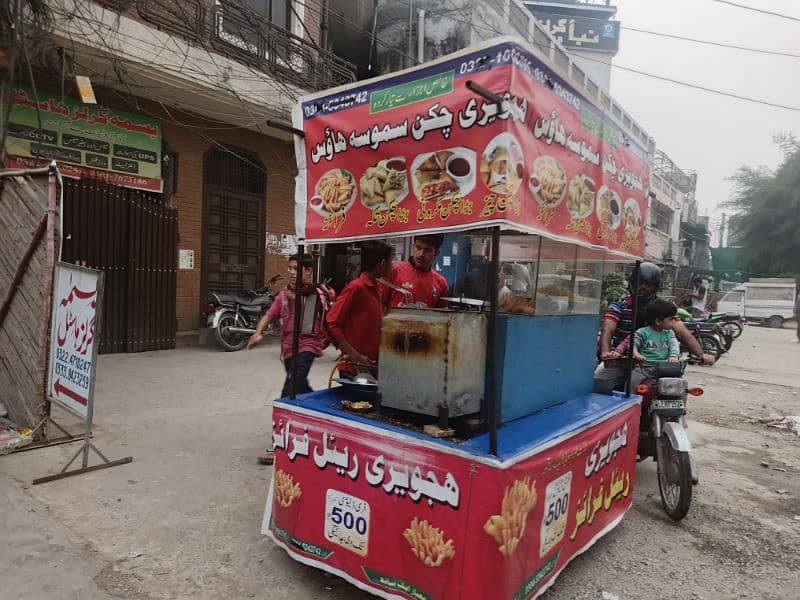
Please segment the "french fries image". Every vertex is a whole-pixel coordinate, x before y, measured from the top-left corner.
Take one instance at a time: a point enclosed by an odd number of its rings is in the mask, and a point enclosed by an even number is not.
[[[350,201],[355,185],[352,180],[352,176],[346,171],[341,169],[327,174],[322,177],[318,184],[318,192],[325,210],[330,213],[337,213],[343,210]]]
[[[403,531],[403,536],[408,542],[415,556],[428,567],[439,567],[447,558],[452,559],[455,553],[452,539],[445,541],[442,530],[433,526],[426,520],[419,521],[415,516],[409,527]]]
[[[275,496],[280,506],[286,508],[290,507],[295,500],[301,496],[301,487],[299,482],[295,483],[291,475],[279,469],[275,474]]]
[[[501,514],[491,516],[484,525],[484,531],[493,538],[498,545],[498,549],[503,556],[509,557],[514,553],[524,533],[528,514],[536,504],[537,496],[535,482],[531,482],[528,476],[521,480],[517,480],[510,486],[506,487],[501,506]]]

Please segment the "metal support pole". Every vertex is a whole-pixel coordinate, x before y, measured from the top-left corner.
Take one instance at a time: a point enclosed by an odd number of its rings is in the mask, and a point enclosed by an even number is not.
[[[409,0],[409,12],[408,35],[407,53],[408,67],[414,66],[411,64],[412,48],[413,20],[413,0]]]
[[[370,73],[373,71],[373,54],[376,50],[376,33],[378,14],[378,0],[374,0],[373,5],[373,22],[370,37],[370,46],[368,62],[368,69]]]
[[[498,456],[497,441],[498,415],[497,378],[496,352],[497,338],[498,291],[499,267],[499,254],[500,228],[495,226],[492,230],[491,247],[491,257],[488,286],[489,294],[489,313],[487,327],[486,385],[486,400],[488,404],[489,438],[489,450],[492,455]]]
[[[297,367],[297,357],[299,350],[299,339],[303,305],[302,294],[303,259],[306,247],[302,244],[298,244],[298,262],[295,284],[293,336],[292,343],[292,353],[290,397],[293,401],[296,397]]]
[[[417,62],[421,65],[424,61],[424,52],[425,30],[425,19],[426,11],[421,8],[418,12],[417,44]]]
[[[629,343],[627,351],[627,362],[626,366],[627,372],[625,390],[626,397],[631,396],[631,382],[633,367],[633,358],[634,336],[637,326],[639,304],[638,295],[640,267],[641,261],[636,261],[636,263],[630,279],[633,298],[632,329],[630,335]]]

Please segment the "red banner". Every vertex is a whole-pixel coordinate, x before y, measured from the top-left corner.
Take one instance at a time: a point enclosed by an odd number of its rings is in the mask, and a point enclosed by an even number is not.
[[[544,591],[569,561],[613,528],[631,505],[640,411],[638,403],[622,404],[619,411],[546,448],[529,451],[503,462],[444,445],[280,403],[273,410],[273,434],[277,456],[262,528],[295,559],[343,577],[355,585],[385,598],[487,600],[532,598]]]
[[[62,176],[79,180],[84,178],[103,181],[113,185],[146,191],[162,192],[163,180],[96,169],[60,162],[57,167]],[[24,169],[42,167],[48,165],[50,161],[32,158],[7,155],[6,160],[7,168]]]
[[[646,151],[608,116],[532,53],[510,42],[497,42],[401,73],[304,99],[295,112],[295,126],[303,130],[306,138],[298,144],[298,235],[312,242],[377,237],[413,231],[459,229],[492,224],[640,256],[644,248],[643,218],[646,214],[649,171]],[[476,93],[476,85],[502,97],[499,105]]]

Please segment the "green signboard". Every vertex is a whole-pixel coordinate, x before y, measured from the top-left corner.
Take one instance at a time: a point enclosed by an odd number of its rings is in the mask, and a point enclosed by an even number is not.
[[[161,192],[161,163],[162,129],[158,120],[96,105],[88,105],[51,94],[38,93],[38,102],[31,90],[21,87],[14,87],[5,147],[9,166],[25,167],[33,166],[41,160],[56,160],[64,175],[104,179],[116,185]]]

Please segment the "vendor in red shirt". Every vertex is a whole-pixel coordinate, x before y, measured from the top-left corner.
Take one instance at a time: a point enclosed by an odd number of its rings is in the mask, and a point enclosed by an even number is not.
[[[446,307],[446,302],[442,299],[447,293],[448,285],[446,279],[432,268],[433,263],[439,253],[444,237],[442,233],[431,235],[420,235],[415,237],[411,256],[408,261],[399,262],[392,265],[391,274],[389,280],[394,286],[406,290],[406,294],[386,286],[381,286],[381,297],[384,307],[404,307],[429,308]]]
[[[361,263],[362,271],[359,277],[347,285],[327,315],[328,329],[334,341],[342,352],[346,360],[340,364],[340,375],[352,377],[362,371],[377,371],[367,365],[377,365],[380,343],[382,319],[384,312],[379,292],[377,279],[390,276],[392,247],[381,241],[366,241],[361,246]]]

